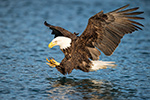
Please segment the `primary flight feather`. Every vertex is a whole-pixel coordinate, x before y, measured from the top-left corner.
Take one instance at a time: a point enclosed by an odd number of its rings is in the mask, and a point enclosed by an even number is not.
[[[142,24],[135,21],[133,20],[143,19],[145,18],[141,17],[135,16],[144,13],[142,12],[136,12],[136,10],[140,8],[138,7],[137,7],[129,9],[123,10],[129,6],[130,5],[127,5],[108,13],[103,13],[103,11],[100,12],[90,18],[89,18],[87,27],[86,28],[83,33],[79,36],[76,35],[79,33],[72,33],[60,27],[51,25],[46,22],[46,20],[44,24],[52,30],[52,34],[56,35],[55,36],[51,43],[49,45],[50,49],[51,48],[56,45],[59,45],[61,50],[65,54],[65,58],[61,61],[61,63],[56,62],[53,58],[49,60],[50,59],[47,59],[48,63],[46,63],[50,66],[55,67],[63,74],[69,74],[71,73],[73,69],[79,69],[85,72],[93,71],[106,68],[109,66],[115,66],[114,62],[106,61],[99,61],[100,51],[98,50],[101,50],[105,55],[110,56],[114,51],[118,45],[125,34],[131,33],[138,30],[142,30],[143,29],[139,26],[144,26]]]

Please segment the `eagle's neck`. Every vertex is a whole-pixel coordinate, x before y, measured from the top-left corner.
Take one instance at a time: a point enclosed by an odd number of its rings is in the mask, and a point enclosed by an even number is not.
[[[60,49],[61,49],[65,50],[71,46],[71,41],[69,44],[69,42],[65,42],[67,43],[60,45]]]

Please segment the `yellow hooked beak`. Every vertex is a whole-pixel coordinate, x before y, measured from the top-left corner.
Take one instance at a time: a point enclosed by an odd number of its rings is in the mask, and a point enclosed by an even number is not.
[[[52,43],[49,43],[48,47],[51,48],[55,46],[56,45],[58,44],[56,43],[50,42]]]

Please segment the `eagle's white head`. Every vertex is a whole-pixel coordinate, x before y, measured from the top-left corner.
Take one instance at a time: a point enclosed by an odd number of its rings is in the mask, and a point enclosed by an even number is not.
[[[65,49],[71,46],[71,39],[67,37],[61,36],[59,36],[55,38],[49,43],[48,47],[51,48],[58,45],[59,47],[60,45],[60,49]]]

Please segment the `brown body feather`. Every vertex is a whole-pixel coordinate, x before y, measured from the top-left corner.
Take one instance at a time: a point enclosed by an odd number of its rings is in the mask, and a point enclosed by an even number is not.
[[[142,24],[132,20],[143,19],[145,19],[134,15],[138,15],[144,13],[142,12],[131,12],[138,9],[138,7],[125,10],[122,10],[128,7],[130,5],[125,5],[127,6],[124,6],[111,12],[107,13],[104,14],[103,11],[100,12],[93,16],[89,19],[87,27],[81,35],[82,36],[77,37],[76,34],[72,34],[72,33],[60,27],[49,25],[49,24],[45,22],[45,25],[49,27],[53,30],[52,34],[55,34],[55,37],[59,36],[63,36],[68,37],[72,39],[71,47],[67,48],[69,50],[61,50],[64,52],[65,56],[65,57],[60,64],[60,66],[55,67],[63,74],[71,73],[73,69],[79,69],[85,72],[88,72],[90,67],[92,64],[89,58],[93,60],[98,60],[100,55],[100,49],[105,55],[109,56],[113,53],[116,48],[125,34],[131,33],[139,29],[143,29],[138,26],[143,26]]]

